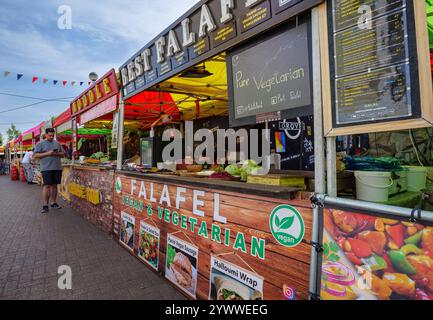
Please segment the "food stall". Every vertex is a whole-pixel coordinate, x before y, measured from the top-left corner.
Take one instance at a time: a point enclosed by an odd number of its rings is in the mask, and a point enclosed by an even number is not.
[[[431,1],[395,1],[384,6],[375,1],[371,7],[372,18],[364,20],[359,2],[345,1],[337,6],[334,1],[327,1],[320,14],[323,104],[324,128],[315,127],[316,131],[322,131],[317,139],[327,146],[326,176],[324,166],[316,169],[327,181],[327,186],[322,184],[313,198],[314,207],[313,218],[317,222],[313,228],[313,241],[318,244],[312,254],[310,290],[314,299],[329,300],[433,300],[433,258],[432,231],[433,215],[431,203],[431,173],[432,157],[429,145],[433,120],[432,72],[429,47],[432,48],[431,25],[427,23],[427,15],[431,20]],[[354,171],[356,179],[356,189],[349,193],[337,192],[336,173],[338,166],[336,146],[341,136],[363,135],[369,140],[362,155],[362,142],[355,143],[355,152],[345,159],[343,169]]]
[[[81,214],[92,223],[107,233],[112,233],[112,204],[115,162],[111,153],[111,144],[112,128],[118,104],[118,97],[119,89],[115,70],[110,70],[71,103],[70,108],[57,117],[53,122],[56,129],[57,139],[68,148],[72,148],[72,159],[64,159],[64,170],[59,191],[63,198],[68,201],[73,209]]]
[[[146,92],[170,93],[177,120],[162,110],[154,122],[141,128],[151,137],[140,146],[144,151],[139,166],[123,166],[118,157],[113,209],[114,231],[123,246],[148,266],[158,272],[191,299],[245,300],[268,299],[307,299],[312,231],[312,209],[307,194],[307,179],[314,177],[314,173],[298,170],[310,166],[312,147],[312,114],[317,98],[314,56],[318,52],[312,31],[317,25],[310,9],[321,1],[298,1],[286,3],[275,1],[252,1],[234,7],[232,2],[202,1],[121,66],[123,97],[120,107],[120,115],[126,114],[131,100]],[[199,129],[208,129],[213,140],[219,129],[244,129],[246,133],[271,128],[272,138],[256,144],[267,144],[275,159],[280,159],[289,145],[283,140],[293,138],[306,147],[300,154],[287,155],[284,161],[274,161],[271,174],[260,174],[263,169],[251,160],[236,164],[201,164],[191,161],[199,144],[193,144],[192,151],[182,145],[193,141]],[[160,143],[163,130],[170,138],[181,137],[178,144],[185,153],[178,159],[158,165],[166,145]],[[299,158],[295,170],[286,170],[286,162]],[[120,121],[118,140],[122,141],[122,121]],[[242,139],[234,137],[234,145]],[[144,100],[141,109],[147,108]],[[163,106],[168,101],[160,99]]]

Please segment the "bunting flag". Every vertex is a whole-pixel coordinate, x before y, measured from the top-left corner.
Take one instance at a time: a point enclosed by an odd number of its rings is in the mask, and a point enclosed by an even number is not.
[[[34,84],[40,82],[44,84],[46,84],[52,81],[53,86],[54,85],[58,85],[59,81],[60,82],[62,83],[64,87],[69,86],[73,86],[77,85],[83,86],[86,82],[89,86],[93,83],[91,81],[87,82],[88,81],[82,81],[62,80],[63,81],[56,80],[50,80],[47,78],[43,78],[39,76],[34,75],[30,77],[28,77],[21,73],[17,73],[6,70],[3,70],[3,74],[4,78],[5,78],[9,77],[12,73],[14,77],[16,74],[16,79],[17,81],[23,79],[31,79],[31,83]]]

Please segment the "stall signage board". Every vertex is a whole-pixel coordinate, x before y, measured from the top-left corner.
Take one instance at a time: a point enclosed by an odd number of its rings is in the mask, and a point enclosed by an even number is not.
[[[88,89],[84,92],[70,104],[71,112],[73,117],[86,111],[94,107],[104,101],[118,94],[119,88],[117,81],[116,73],[114,69],[112,69],[102,77],[98,80]]]
[[[427,266],[433,265],[433,229],[420,221],[414,223],[383,216],[368,215],[363,213],[333,208],[325,205],[323,216],[323,254],[321,260],[321,290],[320,295],[322,300],[432,300],[433,284],[431,277],[431,270]]]
[[[202,0],[149,43],[140,50],[124,64],[120,68],[121,77],[126,99],[142,91],[153,87],[159,83],[189,68],[238,45],[271,29],[321,3],[324,0],[245,0],[241,1],[213,0]],[[143,86],[143,75],[145,75],[145,83]],[[136,85],[138,80],[141,85]]]
[[[85,112],[80,115],[79,120],[80,125],[87,123],[102,116],[106,114],[111,113],[117,109],[118,102],[117,99],[117,95],[115,95],[95,106],[89,110]]]
[[[297,299],[306,299],[308,290],[308,274],[311,248],[306,242],[311,236],[311,207],[297,205],[290,211],[284,211],[286,200],[250,196],[233,193],[158,181],[133,175],[117,174],[113,202],[113,214],[123,216],[127,211],[129,224],[124,224],[124,230],[130,229],[128,238],[120,240],[139,257],[144,258],[147,265],[163,274],[183,291],[194,298],[205,299],[216,296],[215,288],[221,289],[227,285],[235,285],[242,297],[274,299],[285,299],[282,283],[292,287],[296,292]],[[178,275],[177,268],[181,261],[187,263],[189,272],[185,282]],[[209,264],[214,269],[209,273]],[[222,279],[216,281],[215,276]],[[130,239],[142,239],[135,241]]]
[[[230,121],[231,125],[241,124],[243,118],[254,117],[260,114],[311,106],[311,88],[308,26],[306,22],[282,32],[275,34],[249,45],[245,48],[236,49],[228,55],[230,110]]]
[[[358,128],[363,128],[365,132],[385,130],[380,124],[391,122],[396,125],[385,129],[398,130],[429,125],[430,116],[424,112],[425,102],[432,101],[431,86],[431,76],[427,77],[424,73],[422,66],[429,63],[428,40],[420,29],[427,29],[426,15],[423,1],[403,0],[388,0],[384,1],[370,0],[329,0],[328,14],[329,38],[331,115],[325,115],[325,130],[328,135],[349,134]],[[423,90],[429,86],[430,93]],[[420,19],[422,14],[424,8],[424,18]],[[406,121],[402,128],[401,121]]]

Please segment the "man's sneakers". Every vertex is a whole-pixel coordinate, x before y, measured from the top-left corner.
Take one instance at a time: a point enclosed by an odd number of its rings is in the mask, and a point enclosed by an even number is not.
[[[51,208],[57,210],[62,209],[62,207],[56,203],[53,203],[51,206]]]
[[[56,203],[52,203],[50,207],[55,210],[58,210],[62,208],[59,204]],[[42,214],[48,213],[49,211],[49,206],[43,206],[43,209],[41,211]]]

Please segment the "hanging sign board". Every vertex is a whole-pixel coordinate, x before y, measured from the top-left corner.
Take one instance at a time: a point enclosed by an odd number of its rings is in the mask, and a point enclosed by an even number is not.
[[[70,104],[71,112],[72,116],[75,116],[95,107],[95,106],[117,94],[119,91],[119,86],[118,88],[116,73],[114,69],[112,69],[102,77],[98,80],[88,89],[84,92]]]
[[[107,114],[111,113],[117,109],[118,102],[117,99],[117,95],[115,95],[95,106],[89,110],[81,114],[79,121],[80,121],[80,125],[87,123],[95,119],[97,119]]]
[[[294,24],[255,41],[251,44],[234,50],[227,55],[228,75],[229,79],[230,121],[231,126],[249,125],[255,123],[258,115],[286,110],[290,110],[295,115],[311,113],[310,108],[311,104],[310,49],[308,32],[309,25],[308,21],[298,21],[298,25]],[[282,117],[289,117],[286,111]]]
[[[302,13],[324,1],[322,0],[245,0],[241,1],[225,0],[201,0],[195,6],[123,64],[120,69],[125,99],[150,88],[163,81],[176,75],[189,68],[238,45],[243,42],[285,22],[289,19]]]
[[[406,0],[368,1],[328,0],[327,19],[323,14],[322,25],[326,33],[326,22],[328,26],[328,39],[324,38],[322,44],[322,59],[330,58],[328,63],[324,63],[325,133],[329,136],[380,131],[409,129],[429,126],[433,125],[432,98],[432,85],[425,5],[423,1]],[[386,122],[389,126],[383,127]]]

